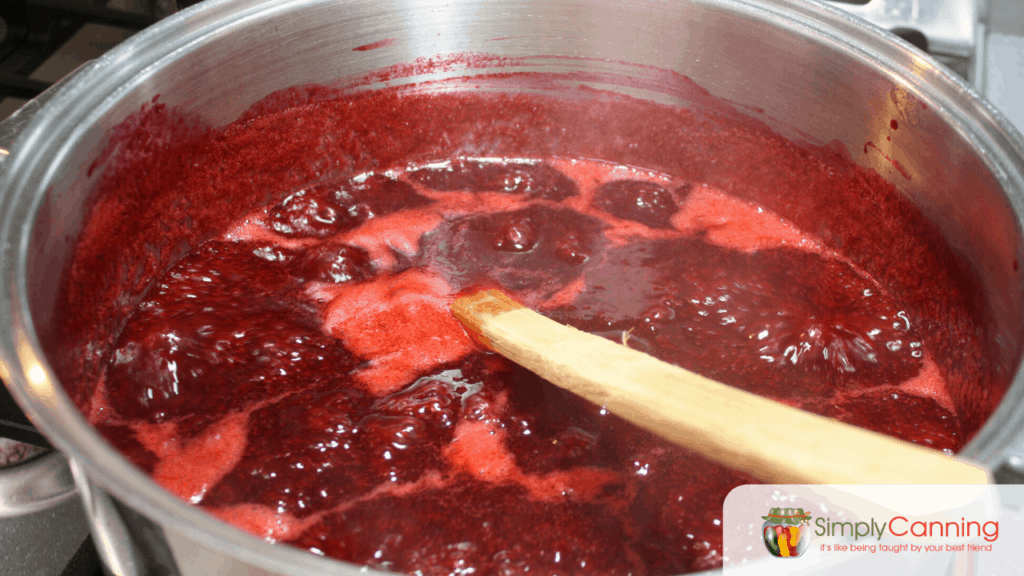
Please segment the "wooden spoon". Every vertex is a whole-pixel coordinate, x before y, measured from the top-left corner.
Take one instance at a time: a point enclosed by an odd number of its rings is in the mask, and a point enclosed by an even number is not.
[[[519,304],[500,291],[489,290],[456,299],[451,307],[455,316],[484,345],[560,387],[573,392],[650,431],[706,457],[770,483],[817,484],[988,484],[990,474],[979,466],[936,451],[810,413],[713,381],[624,346],[555,322]]]

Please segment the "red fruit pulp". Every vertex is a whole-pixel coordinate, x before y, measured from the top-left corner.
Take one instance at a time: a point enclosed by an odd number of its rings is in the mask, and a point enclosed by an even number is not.
[[[753,480],[662,441],[494,355],[480,352],[447,310],[454,295],[467,287],[496,284],[547,315],[730,384],[800,407],[936,448],[958,451],[994,404],[997,392],[964,393],[968,382],[986,382],[980,313],[972,303],[971,276],[950,276],[960,265],[927,222],[886,183],[823,151],[797,150],[772,135],[717,118],[717,140],[699,140],[706,120],[626,98],[598,106],[602,123],[564,121],[576,105],[540,96],[420,95],[384,91],[374,96],[309,96],[309,105],[295,107],[295,93],[226,129],[188,132],[179,150],[200,175],[158,165],[152,171],[168,190],[185,185],[194,201],[185,208],[190,224],[173,232],[198,246],[182,257],[167,246],[128,245],[121,250],[141,260],[152,288],[115,284],[144,294],[130,313],[103,286],[71,293],[101,308],[88,323],[69,305],[64,339],[108,344],[112,352],[101,364],[89,354],[70,358],[62,368],[81,377],[100,365],[99,385],[71,390],[91,421],[130,459],[173,493],[261,537],[368,566],[428,574],[677,574],[721,565],[721,506],[730,488]],[[72,284],[111,247],[104,225],[127,213],[142,218],[162,205],[140,202],[98,203],[70,276]],[[664,157],[665,144],[617,154],[603,131],[661,136],[679,144],[680,164]],[[125,173],[140,166],[111,166],[102,184],[111,196],[138,200],[153,192]],[[501,126],[509,115],[540,126],[563,126],[563,143],[542,145]],[[723,142],[741,148],[753,141],[760,147],[744,152],[781,167],[774,181],[720,153]],[[466,154],[488,130],[503,134],[503,154]],[[849,226],[844,211],[868,200],[877,212],[861,216],[871,231]],[[338,144],[353,164],[327,170],[322,143]],[[138,130],[169,130],[155,107],[137,118]],[[257,159],[277,145],[293,167]],[[437,131],[463,139],[458,151],[445,148]],[[727,180],[711,168],[710,157],[734,170]],[[787,203],[789,189],[807,191],[802,204]],[[219,202],[226,196],[247,207],[246,214]],[[299,121],[330,139],[292,128]],[[907,230],[908,238],[878,235],[886,230]],[[682,136],[665,135],[664,124],[676,124]],[[120,313],[125,326],[102,331]],[[389,128],[395,138],[374,139]]]
[[[809,237],[788,248],[791,230],[773,238],[767,224],[779,217],[737,202],[715,215],[702,206],[697,217],[676,182],[616,179],[612,165],[546,158],[546,175],[567,164],[579,179],[606,181],[597,187],[575,182],[576,195],[552,201],[543,186],[531,193],[488,199],[479,211],[449,193],[455,190],[486,196],[488,187],[457,171],[438,181],[409,171],[387,188],[419,200],[379,217],[382,237],[416,219],[441,223],[419,236],[415,251],[388,258],[369,259],[376,238],[347,235],[361,223],[321,229],[300,246],[288,241],[298,226],[282,227],[280,213],[296,196],[245,216],[221,237],[208,241],[169,271],[123,329],[108,372],[105,401],[116,415],[104,425],[173,426],[176,437],[200,444],[232,415],[242,415],[232,437],[245,443],[242,452],[229,448],[230,466],[218,459],[209,473],[156,476],[174,492],[250,530],[343,559],[407,571],[475,567],[483,573],[557,569],[556,552],[574,573],[672,573],[716,565],[720,551],[720,505],[729,488],[751,479],[717,467],[694,474],[693,456],[559,391],[501,358],[480,354],[446,309],[455,293],[489,281],[564,322],[607,336],[730,384],[937,447],[957,449],[962,441],[942,377],[928,379],[928,388],[902,392],[904,381],[925,378],[926,350],[902,303],[862,272]],[[914,403],[919,434],[871,418],[899,393]],[[652,220],[615,207],[644,207],[653,193],[673,211]],[[510,527],[535,524],[541,518],[559,531],[520,539]],[[715,229],[736,228],[726,248],[698,230],[713,216]],[[128,454],[142,466],[154,460],[145,440]],[[521,168],[504,162],[487,164],[487,177]],[[510,526],[478,534],[473,522],[499,522]],[[702,186],[697,203],[722,193]],[[402,521],[380,520],[382,506]],[[326,199],[319,208],[345,214]],[[763,221],[756,236],[743,230]],[[383,190],[373,200],[388,204]]]

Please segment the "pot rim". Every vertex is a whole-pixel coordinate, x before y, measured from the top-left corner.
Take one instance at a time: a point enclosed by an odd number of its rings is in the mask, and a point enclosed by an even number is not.
[[[297,548],[274,545],[222,522],[211,522],[208,514],[163,490],[99,436],[65,394],[43,352],[34,327],[28,316],[27,256],[32,224],[59,165],[96,118],[125,94],[142,85],[150,74],[209,39],[245,22],[324,0],[208,0],[163,20],[127,40],[85,68],[52,96],[20,136],[0,175],[0,269],[9,282],[0,283],[0,317],[9,317],[9,333],[0,332],[0,378],[11,384],[12,395],[57,448],[86,469],[89,479],[133,508],[191,538],[248,563],[286,573],[385,574],[338,561],[321,558]],[[897,37],[842,10],[816,0],[694,0],[696,4],[714,6],[817,38],[871,61],[898,85],[909,85],[938,106],[937,112],[975,143],[1015,209],[1017,225],[1024,228],[1024,138],[993,105],[982,99],[974,88]],[[996,411],[961,453],[992,466],[1005,455],[999,447],[1024,435],[1024,380],[1020,368]],[[1002,418],[1014,418],[1021,424],[1003,430],[993,423]]]

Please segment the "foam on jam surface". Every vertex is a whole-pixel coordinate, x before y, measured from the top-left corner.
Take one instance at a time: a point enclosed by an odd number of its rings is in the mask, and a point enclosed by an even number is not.
[[[496,356],[480,353],[447,310],[456,292],[476,286],[497,285],[550,316],[724,382],[812,411],[939,449],[955,451],[965,442],[948,385],[901,299],[822,240],[768,209],[701,182],[678,179],[656,171],[579,158],[480,159],[463,157],[319,182],[238,219],[171,268],[148,294],[118,338],[103,386],[91,398],[91,421],[130,458],[172,492],[255,535],[368,566],[428,574],[677,574],[721,565],[721,504],[731,487],[754,480],[670,445]]]

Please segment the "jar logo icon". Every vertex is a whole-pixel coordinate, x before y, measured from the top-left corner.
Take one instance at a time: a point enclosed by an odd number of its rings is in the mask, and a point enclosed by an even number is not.
[[[765,521],[762,527],[763,540],[768,551],[775,557],[788,558],[800,557],[809,547],[810,537],[809,524],[812,516],[801,508],[772,508],[767,516],[761,516]]]

